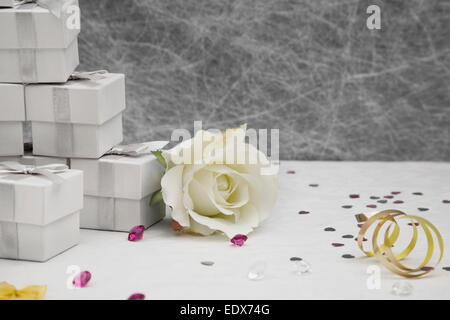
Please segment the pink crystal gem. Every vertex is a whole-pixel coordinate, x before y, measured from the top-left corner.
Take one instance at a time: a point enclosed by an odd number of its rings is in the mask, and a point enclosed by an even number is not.
[[[133,242],[142,240],[144,231],[145,231],[145,226],[141,225],[137,226],[136,226],[131,229],[128,236],[128,240]]]
[[[130,297],[129,296],[127,300],[145,300],[145,295],[141,293],[136,293],[132,294]]]
[[[240,234],[236,235],[230,240],[233,245],[238,246],[240,247],[244,245],[244,244],[248,238],[246,235],[245,235]]]
[[[75,287],[77,287],[81,288],[86,286],[90,280],[91,278],[91,273],[88,271],[82,271],[75,276],[72,282]]]

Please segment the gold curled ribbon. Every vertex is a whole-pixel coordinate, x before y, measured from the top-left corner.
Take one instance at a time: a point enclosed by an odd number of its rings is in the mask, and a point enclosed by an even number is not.
[[[18,290],[12,285],[6,282],[0,282],[0,300],[40,300],[45,296],[47,288],[46,286],[40,286],[36,285],[28,286],[20,290]]]
[[[444,251],[444,245],[442,237],[437,228],[429,221],[418,216],[410,215],[398,210],[384,210],[368,218],[363,214],[355,215],[358,222],[366,221],[361,227],[357,238],[358,246],[367,256],[371,257],[375,256],[380,263],[393,272],[404,277],[412,278],[422,276],[434,270],[442,259]],[[418,237],[418,232],[416,222],[422,228],[427,239],[428,246],[424,260],[417,268],[409,268],[399,262],[412,252],[416,245]],[[406,248],[399,254],[395,256],[391,249],[399,237],[400,233],[400,228],[396,219],[410,219],[413,230],[412,239]],[[373,251],[366,251],[363,246],[364,236],[371,225],[378,221],[372,236],[372,243]],[[430,229],[433,231],[437,239],[440,251],[439,259],[433,267],[427,266],[434,254],[434,242],[432,233]],[[383,244],[379,246],[377,241],[381,229],[386,223],[390,223],[385,232]]]

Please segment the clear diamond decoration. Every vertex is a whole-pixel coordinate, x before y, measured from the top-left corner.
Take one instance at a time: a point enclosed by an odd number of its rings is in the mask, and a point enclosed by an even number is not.
[[[399,282],[395,282],[392,287],[391,293],[398,296],[407,296],[411,294],[413,290],[413,287],[409,282],[405,281],[397,281]]]
[[[265,273],[267,266],[267,264],[263,261],[258,261],[251,266],[248,273],[248,278],[251,280],[260,280],[264,278],[265,277]]]
[[[303,259],[301,260],[296,260],[292,261],[292,263],[294,267],[294,272],[298,275],[302,275],[309,274],[311,271],[311,266],[308,262]]]

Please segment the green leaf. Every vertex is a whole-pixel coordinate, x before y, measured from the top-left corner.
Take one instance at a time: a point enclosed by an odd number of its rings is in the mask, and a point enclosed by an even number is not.
[[[167,165],[165,160],[163,156],[162,155],[162,151],[160,150],[156,150],[158,151],[152,151],[153,154],[157,159],[159,163],[163,168],[167,168]]]
[[[150,202],[150,206],[151,206],[160,202],[163,200],[162,191],[161,189],[157,191],[152,195]]]

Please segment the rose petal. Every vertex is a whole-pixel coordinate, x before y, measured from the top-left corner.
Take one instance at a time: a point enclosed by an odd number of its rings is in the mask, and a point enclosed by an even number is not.
[[[183,166],[175,166],[167,171],[164,175],[161,181],[162,191],[164,201],[166,205],[172,207],[172,211],[171,216],[181,225],[185,227],[189,227],[189,215],[184,207],[183,194],[182,184]]]

